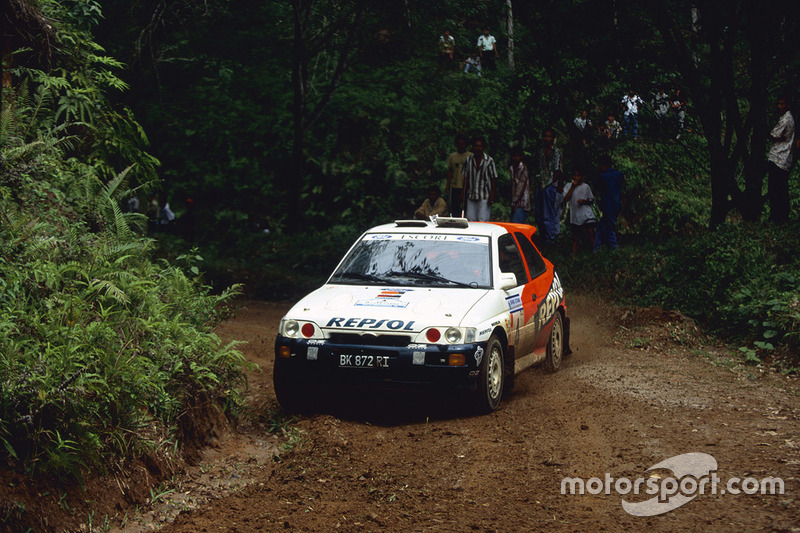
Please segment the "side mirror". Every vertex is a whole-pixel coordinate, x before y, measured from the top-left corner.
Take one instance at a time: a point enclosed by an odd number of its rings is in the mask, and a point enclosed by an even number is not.
[[[507,290],[518,286],[517,278],[516,274],[508,272],[502,272],[500,276],[500,290]]]

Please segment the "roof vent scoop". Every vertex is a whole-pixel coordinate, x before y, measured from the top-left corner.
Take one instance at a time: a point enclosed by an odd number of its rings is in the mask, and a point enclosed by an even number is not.
[[[395,220],[396,227],[428,227],[428,222],[424,220]]]
[[[446,217],[438,217],[433,221],[438,227],[461,228],[468,228],[469,226],[468,220],[466,218]]]

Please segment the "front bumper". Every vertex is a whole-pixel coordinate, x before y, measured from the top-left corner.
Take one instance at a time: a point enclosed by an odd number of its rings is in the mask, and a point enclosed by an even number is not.
[[[280,336],[276,337],[275,350],[276,379],[288,379],[336,385],[378,387],[388,389],[449,387],[448,388],[475,390],[481,362],[486,346],[486,342],[454,345],[414,344],[400,347],[392,346],[337,344],[324,341],[289,338]],[[458,354],[463,355],[464,364],[454,366],[450,364],[450,359],[457,359]]]

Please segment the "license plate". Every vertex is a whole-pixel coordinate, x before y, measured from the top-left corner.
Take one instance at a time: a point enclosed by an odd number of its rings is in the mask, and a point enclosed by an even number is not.
[[[339,354],[339,367],[370,368],[389,368],[389,356],[364,355],[346,354]]]

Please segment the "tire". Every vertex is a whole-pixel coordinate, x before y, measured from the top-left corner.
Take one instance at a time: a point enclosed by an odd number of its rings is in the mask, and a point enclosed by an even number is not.
[[[555,315],[549,340],[548,340],[545,363],[547,367],[551,372],[555,372],[559,369],[564,353],[564,334],[563,319],[559,310]]]
[[[495,335],[491,335],[488,342],[485,355],[482,361],[479,374],[478,389],[476,393],[476,406],[479,412],[484,413],[490,413],[496,410],[503,396],[504,382],[505,355],[503,345]]]
[[[312,399],[309,395],[309,388],[300,382],[291,370],[286,368],[277,358],[274,365],[273,378],[273,384],[277,400],[283,410],[289,414],[299,414],[308,412],[313,403]]]

